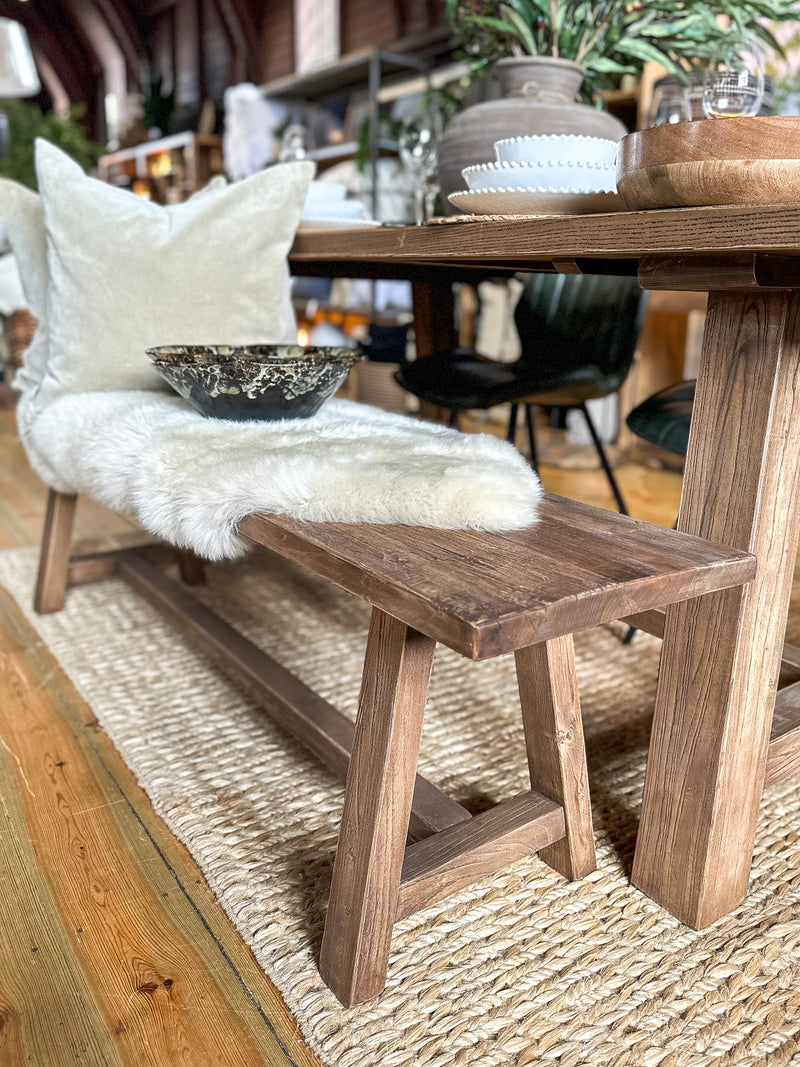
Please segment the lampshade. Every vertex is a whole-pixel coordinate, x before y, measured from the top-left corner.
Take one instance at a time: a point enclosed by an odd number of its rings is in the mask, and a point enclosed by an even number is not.
[[[27,34],[23,26],[19,23],[6,18],[0,18],[0,98],[33,96],[39,92],[40,84]]]

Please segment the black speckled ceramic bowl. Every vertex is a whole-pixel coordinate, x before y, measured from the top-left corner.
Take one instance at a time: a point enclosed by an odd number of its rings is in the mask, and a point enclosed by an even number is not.
[[[191,355],[187,347],[179,360],[177,345],[168,349],[172,355],[165,360],[156,356],[157,349],[148,350],[155,367],[165,380],[201,414],[213,417],[240,420],[272,420],[310,417],[337,390],[360,355],[351,349],[304,349],[297,346],[252,346],[263,350],[264,358],[247,358],[250,348],[221,347],[216,360],[211,359],[212,346],[194,346]],[[275,357],[268,353],[275,349],[297,349],[302,355],[296,358],[286,354]]]

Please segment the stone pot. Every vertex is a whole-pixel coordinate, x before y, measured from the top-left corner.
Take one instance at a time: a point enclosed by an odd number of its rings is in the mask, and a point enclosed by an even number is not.
[[[443,203],[448,214],[458,212],[447,200],[448,194],[468,188],[461,175],[462,168],[470,165],[495,161],[494,143],[501,139],[523,135],[576,134],[619,141],[628,132],[623,124],[608,113],[576,101],[584,75],[584,67],[572,61],[545,55],[501,58],[495,67],[502,97],[468,107],[454,118],[448,126],[440,143],[439,156],[439,176]]]

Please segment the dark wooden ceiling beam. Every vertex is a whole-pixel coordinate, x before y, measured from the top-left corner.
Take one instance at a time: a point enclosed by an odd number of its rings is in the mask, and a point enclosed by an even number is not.
[[[160,14],[171,9],[173,9],[177,6],[178,0],[139,0],[139,5],[143,12],[145,18]]]
[[[396,20],[396,37],[404,37],[409,31],[408,29],[410,20],[410,7],[409,0],[394,0],[394,5]]]
[[[243,81],[247,76],[248,57],[241,27],[237,18],[230,5],[230,0],[211,0],[217,13],[231,54],[231,68],[234,81]]]
[[[259,24],[256,19],[250,0],[230,0],[231,5],[237,17],[242,31],[247,52],[248,75],[258,85],[263,79],[263,43]]]
[[[104,137],[105,124],[101,106],[103,83],[102,68],[90,43],[70,11],[58,0],[48,0],[46,18],[40,14],[37,5],[0,0],[0,16],[11,18],[23,24],[32,40],[51,64],[71,101],[85,104],[87,127],[93,136]]]
[[[104,19],[124,56],[129,78],[138,89],[141,85],[142,70],[141,70],[142,60],[149,58],[139,25],[133,14],[134,5],[127,3],[123,0],[92,0],[95,6]]]

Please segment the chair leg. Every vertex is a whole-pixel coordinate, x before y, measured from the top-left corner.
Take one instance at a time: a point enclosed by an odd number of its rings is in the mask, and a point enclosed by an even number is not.
[[[572,636],[568,635],[516,651],[516,667],[532,788],[562,805],[565,813],[566,837],[538,853],[544,861],[569,879],[576,879],[593,872],[596,864],[585,752]]]
[[[525,404],[525,416],[528,434],[531,466],[536,473],[538,473],[538,461],[536,445],[533,405],[529,404]]]
[[[620,513],[625,515],[629,514],[601,441],[586,404],[582,403],[578,407],[584,417],[602,466],[614,496]]]
[[[515,443],[517,422],[518,418],[518,411],[519,405],[513,402],[510,406],[510,414],[507,435],[507,440],[513,444]]]
[[[393,925],[397,911],[400,879],[407,836],[422,725],[435,642],[381,611],[373,609],[356,725],[347,777],[345,799],[320,960],[320,973],[339,1000],[347,1006],[373,998],[384,988]]]
[[[38,614],[56,613],[63,607],[67,585],[71,541],[77,498],[75,494],[63,494],[50,489],[40,553],[38,576],[34,599],[34,609]]]

